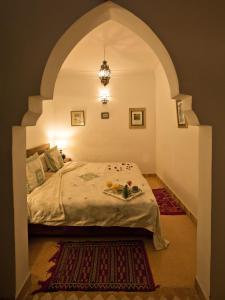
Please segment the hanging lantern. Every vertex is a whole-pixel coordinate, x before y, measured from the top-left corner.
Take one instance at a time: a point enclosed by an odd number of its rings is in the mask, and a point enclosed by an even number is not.
[[[106,86],[109,82],[111,74],[111,72],[108,65],[106,60],[104,59],[98,74],[100,80],[103,85]]]

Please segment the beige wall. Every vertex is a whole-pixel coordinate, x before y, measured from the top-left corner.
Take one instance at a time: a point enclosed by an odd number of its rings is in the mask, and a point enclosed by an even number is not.
[[[109,103],[105,105],[99,102],[98,95],[101,86],[96,74],[90,75],[72,73],[62,69],[60,72],[56,83],[53,102],[55,115],[55,139],[58,140],[65,134],[65,139],[68,145],[64,152],[69,156],[76,160],[101,161],[133,161],[139,165],[143,173],[155,173],[155,82],[153,72],[143,73],[137,73],[119,74],[112,76],[110,83],[107,87],[110,91],[111,98]],[[146,123],[147,125],[145,129],[129,129],[129,107],[146,107]],[[71,110],[85,110],[85,126],[71,126],[70,113]],[[101,112],[105,111],[110,113],[110,118],[105,120],[100,117]]]
[[[199,129],[198,127],[189,126],[188,128],[177,128],[176,102],[169,97],[169,89],[167,80],[161,66],[158,66],[155,72],[156,80],[156,172],[161,179],[167,184],[182,201],[195,217],[197,217],[198,199],[198,187],[199,165],[198,149]]]
[[[190,126],[187,128],[178,128],[177,123],[176,106],[175,101],[170,98],[167,79],[162,71],[161,66],[156,69],[155,75],[156,77],[156,172],[192,213],[197,219],[197,271],[196,278],[206,298],[209,299],[210,291],[210,283],[211,237],[211,180],[212,130],[210,126]]]
[[[27,223],[27,205],[25,201],[22,200],[26,198],[26,185],[21,185],[17,178],[18,176],[25,181],[26,181],[25,149],[26,137],[26,132],[24,127],[15,126],[13,129],[13,146],[12,150],[14,163],[13,161],[14,168],[13,171],[14,199],[14,219],[15,241],[16,242],[15,253],[16,281],[16,296],[20,293],[21,289],[30,276],[29,267],[28,245],[28,241],[27,236],[28,236]],[[20,258],[23,257],[23,259]]]
[[[197,238],[197,273],[196,278],[202,290],[205,295],[206,299],[209,299],[210,291],[210,278],[211,264],[210,266],[211,258],[211,209],[212,205],[211,198],[211,186],[212,176],[211,172],[212,164],[212,128],[209,126],[201,126],[199,129],[199,178],[198,183],[199,187],[198,208],[198,215]]]
[[[26,149],[27,149],[41,145],[47,143],[49,140],[49,133],[53,130],[54,126],[54,120],[53,101],[51,100],[46,100],[44,101],[43,102],[43,110],[42,114],[38,120],[36,126],[32,126],[26,127]]]

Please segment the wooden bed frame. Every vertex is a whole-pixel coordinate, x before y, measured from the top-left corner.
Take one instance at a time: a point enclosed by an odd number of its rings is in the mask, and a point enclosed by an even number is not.
[[[43,153],[50,148],[50,144],[48,142],[47,144],[43,144],[39,146],[32,148],[26,150],[26,156],[28,157],[36,153],[36,151],[39,155]]]
[[[141,237],[147,237],[152,239],[153,233],[143,228],[120,227],[118,226],[109,227],[95,226],[51,226],[39,224],[28,224],[28,231],[29,237],[51,236],[84,237],[134,237],[132,236]],[[46,143],[48,144],[43,144],[39,146],[32,148],[26,150],[26,156],[28,157],[36,153],[41,154],[50,148],[50,144]]]

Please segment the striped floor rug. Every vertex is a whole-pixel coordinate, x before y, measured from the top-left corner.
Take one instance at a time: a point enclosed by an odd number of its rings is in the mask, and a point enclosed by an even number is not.
[[[154,194],[160,210],[160,214],[163,215],[184,215],[186,214],[184,210],[183,209],[168,191],[164,188],[157,188],[159,189],[154,189],[152,190]]]
[[[123,241],[98,241],[76,242],[63,242],[59,243],[59,248],[56,254],[49,260],[54,262],[54,266],[49,270],[50,276],[46,281],[40,282],[41,288],[35,292],[74,291],[119,291],[136,292],[155,291],[155,286],[143,242],[139,240],[125,240]]]

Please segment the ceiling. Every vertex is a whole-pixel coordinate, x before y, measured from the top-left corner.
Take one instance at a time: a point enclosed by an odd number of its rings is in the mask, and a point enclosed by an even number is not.
[[[104,44],[105,46],[105,57],[111,69],[112,73],[143,72],[153,70],[159,62],[157,58],[149,46],[137,35],[127,28],[114,21],[108,21],[93,30],[82,39],[74,48],[70,53],[63,64],[61,70],[76,72],[80,72],[97,73],[104,57]]]

